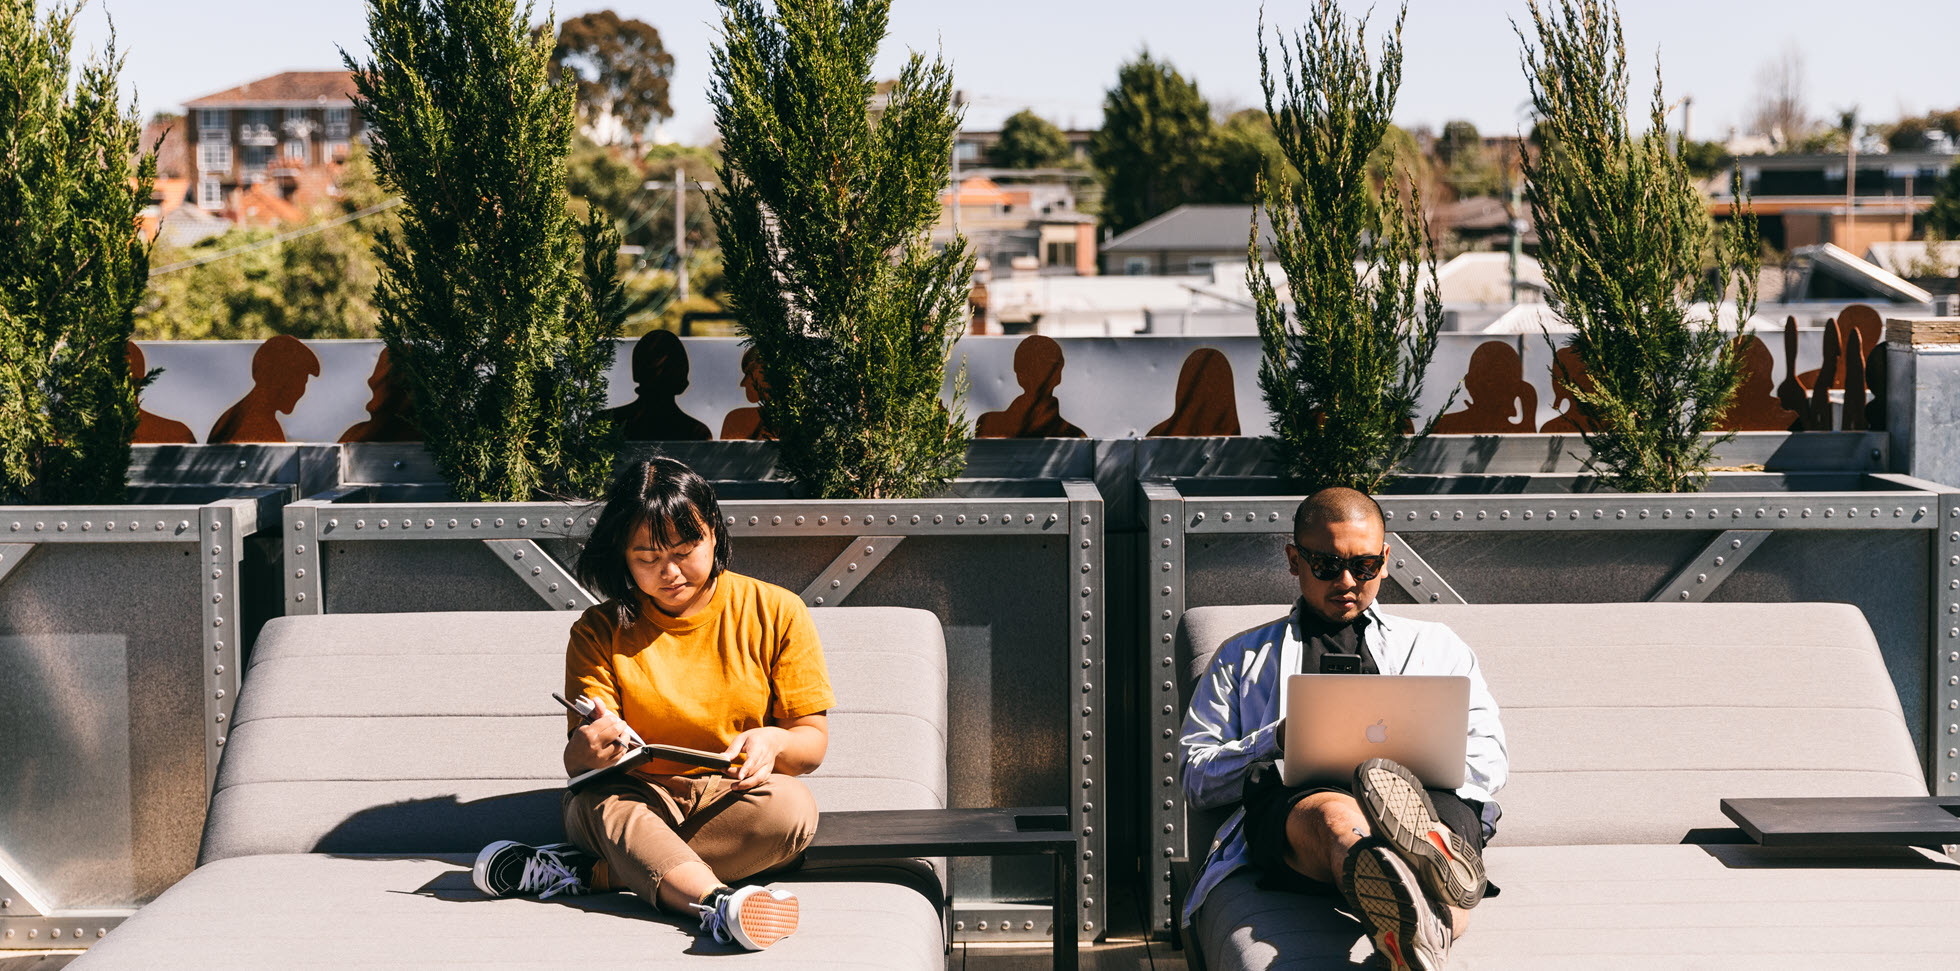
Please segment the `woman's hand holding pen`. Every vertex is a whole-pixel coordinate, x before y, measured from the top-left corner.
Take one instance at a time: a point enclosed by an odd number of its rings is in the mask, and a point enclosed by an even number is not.
[[[625,721],[607,709],[595,699],[595,716],[572,732],[564,753],[564,764],[569,776],[610,765],[638,746],[637,737]]]

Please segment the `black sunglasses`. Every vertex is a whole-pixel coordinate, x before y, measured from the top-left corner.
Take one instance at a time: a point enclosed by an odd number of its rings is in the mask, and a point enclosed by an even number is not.
[[[1309,571],[1315,579],[1325,582],[1333,581],[1339,578],[1343,572],[1351,573],[1358,582],[1371,581],[1379,575],[1385,564],[1385,556],[1380,554],[1355,556],[1345,558],[1332,554],[1309,551],[1296,544],[1288,544],[1306,563]]]

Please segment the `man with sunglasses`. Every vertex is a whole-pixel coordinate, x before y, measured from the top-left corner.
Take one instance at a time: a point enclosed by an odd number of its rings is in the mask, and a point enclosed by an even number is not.
[[[1194,692],[1184,728],[1182,777],[1188,801],[1196,809],[1240,808],[1222,827],[1189,898],[1181,920],[1192,923],[1210,891],[1241,866],[1257,868],[1261,888],[1344,896],[1391,968],[1433,971],[1445,965],[1451,941],[1465,931],[1468,911],[1488,892],[1480,853],[1500,814],[1493,797],[1508,777],[1508,762],[1499,714],[1470,647],[1442,624],[1393,617],[1374,607],[1389,551],[1384,514],[1373,498],[1357,490],[1328,487],[1306,498],[1297,510],[1286,558],[1301,594],[1289,616],[1236,636],[1221,646]],[[1425,790],[1411,772],[1378,758],[1357,767],[1353,786],[1285,787],[1274,765],[1282,755],[1285,675],[1336,668],[1383,675],[1462,675],[1471,682],[1465,782],[1459,790]]]

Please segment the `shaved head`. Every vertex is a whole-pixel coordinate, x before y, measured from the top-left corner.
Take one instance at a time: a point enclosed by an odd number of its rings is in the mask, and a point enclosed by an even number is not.
[[[1294,515],[1293,532],[1296,538],[1317,527],[1350,522],[1375,522],[1386,531],[1385,515],[1376,500],[1364,492],[1344,487],[1328,487],[1314,493],[1301,502]]]

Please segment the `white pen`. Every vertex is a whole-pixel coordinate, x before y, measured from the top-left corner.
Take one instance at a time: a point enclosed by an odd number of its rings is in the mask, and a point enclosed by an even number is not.
[[[594,700],[582,695],[575,702],[567,701],[563,695],[557,692],[552,692],[552,697],[569,710],[578,715],[589,723],[595,720],[596,713],[601,708]],[[624,730],[624,738],[635,746],[643,747],[648,744],[622,719]]]

